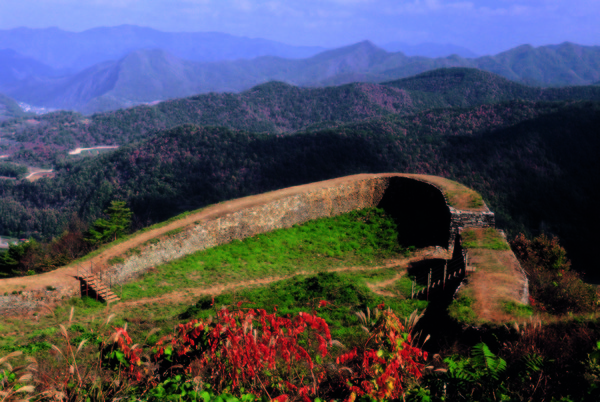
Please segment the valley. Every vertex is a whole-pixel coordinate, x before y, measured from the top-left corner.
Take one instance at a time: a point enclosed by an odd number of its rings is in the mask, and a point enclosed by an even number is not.
[[[35,98],[78,110],[35,115],[22,112],[9,97],[0,98],[0,168],[7,178],[0,180],[0,345],[0,357],[20,350],[46,364],[63,351],[78,349],[80,361],[107,375],[122,375],[122,384],[105,391],[116,399],[140,394],[130,384],[145,387],[149,401],[168,398],[158,390],[178,381],[186,388],[200,375],[187,353],[206,340],[216,325],[265,330],[272,322],[305,325],[300,342],[316,370],[311,385],[332,399],[352,397],[346,383],[361,376],[376,381],[375,369],[356,362],[380,350],[386,365],[396,340],[413,353],[422,377],[409,377],[406,398],[419,392],[441,398],[462,396],[464,383],[452,382],[456,363],[475,373],[486,373],[473,358],[478,352],[508,367],[495,379],[478,380],[465,386],[482,396],[488,386],[525,401],[567,397],[584,401],[595,392],[591,359],[596,350],[598,290],[586,284],[600,275],[595,263],[595,229],[600,223],[595,204],[598,195],[600,95],[594,63],[596,48],[565,44],[538,48],[521,47],[499,55],[465,59],[455,56],[433,59],[386,52],[367,42],[341,49],[282,49],[315,54],[289,59],[271,56],[235,61],[186,61],[159,50],[123,54],[119,61],[88,62],[87,71],[29,80]],[[101,238],[96,229],[116,224],[110,209],[126,221],[126,232]],[[246,391],[212,382],[206,398],[231,392],[241,399]],[[10,52],[0,56],[28,65],[32,72],[47,68]],[[575,52],[590,63],[575,66],[561,56]],[[291,380],[298,388],[307,384],[280,371],[274,383]],[[516,54],[538,60],[533,69],[515,62]],[[87,377],[66,393],[92,389]],[[128,349],[109,340],[134,338]],[[7,249],[6,238],[29,240]],[[307,359],[293,367],[303,373],[310,366]],[[395,342],[372,344],[380,337],[389,337]],[[574,67],[568,78],[558,70]],[[163,78],[173,67],[181,74]],[[12,87],[11,97],[27,87]]]

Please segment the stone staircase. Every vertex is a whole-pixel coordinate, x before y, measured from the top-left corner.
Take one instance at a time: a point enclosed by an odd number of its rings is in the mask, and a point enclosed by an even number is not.
[[[109,304],[118,302],[120,299],[117,295],[110,290],[110,289],[98,276],[91,273],[85,273],[80,276],[81,284],[81,292],[82,296],[90,293],[95,293],[97,296],[97,298]]]

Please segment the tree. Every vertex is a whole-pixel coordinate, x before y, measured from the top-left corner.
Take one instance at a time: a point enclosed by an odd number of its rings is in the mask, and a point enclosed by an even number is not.
[[[125,201],[112,201],[110,205],[104,213],[108,215],[109,219],[100,218],[94,222],[88,232],[88,237],[85,239],[92,244],[100,244],[115,240],[120,237],[126,234],[130,227],[131,223],[132,212],[124,205],[126,205]]]
[[[0,276],[8,276],[25,274],[29,267],[24,267],[23,262],[27,255],[31,253],[34,249],[38,248],[39,244],[33,240],[29,241],[10,245],[8,250],[0,255]]]

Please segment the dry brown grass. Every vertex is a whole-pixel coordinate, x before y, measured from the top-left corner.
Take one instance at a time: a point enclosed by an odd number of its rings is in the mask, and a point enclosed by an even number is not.
[[[505,312],[506,301],[521,305],[521,293],[524,286],[524,279],[521,273],[519,264],[511,250],[499,250],[473,249],[469,251],[470,262],[476,271],[469,276],[469,284],[465,287],[471,290],[474,301],[473,309],[477,315],[479,321],[497,323],[512,321],[518,321],[519,317]]]

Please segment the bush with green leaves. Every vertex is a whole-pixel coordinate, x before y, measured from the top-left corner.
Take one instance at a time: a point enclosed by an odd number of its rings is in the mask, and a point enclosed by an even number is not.
[[[514,364],[509,366],[503,358],[498,356],[484,343],[480,343],[472,347],[470,357],[451,356],[444,358],[442,364],[429,366],[430,372],[423,380],[420,385],[409,393],[407,400],[412,401],[431,401],[436,400],[486,402],[521,400],[530,400],[527,396],[531,397],[535,391],[535,382],[542,372],[544,362],[543,358],[535,354],[527,354]],[[435,358],[440,359],[438,354]]]

